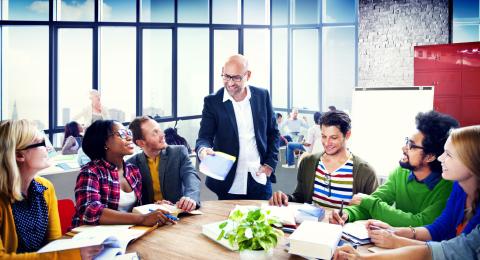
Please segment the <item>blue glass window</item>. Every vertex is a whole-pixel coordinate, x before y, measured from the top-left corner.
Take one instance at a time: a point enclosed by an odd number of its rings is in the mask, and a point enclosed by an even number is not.
[[[49,17],[49,0],[2,0],[2,20],[17,20],[40,21],[48,21]]]
[[[141,0],[141,22],[153,22],[174,23],[174,0]]]
[[[57,15],[56,19],[59,21],[94,21],[94,2],[90,0],[61,0],[59,5],[56,6],[57,10]]]
[[[355,0],[323,0],[323,5],[322,12],[323,22],[328,23],[347,23],[355,21],[355,11],[356,13],[355,4]]]
[[[178,23],[209,23],[209,0],[178,0]]]
[[[241,8],[241,1],[237,0],[212,0],[212,22],[216,24],[240,24]]]
[[[244,0],[244,24],[259,24],[261,25],[266,24],[270,24],[270,1],[268,0]]]
[[[292,0],[293,2],[292,22],[295,24],[317,24],[319,20],[319,5],[318,0]]]
[[[99,5],[99,16],[101,21],[118,22],[136,22],[136,0],[100,0]]]
[[[288,25],[289,0],[272,0],[272,25]]]
[[[453,19],[470,18],[479,18],[479,0],[454,0],[453,3]]]

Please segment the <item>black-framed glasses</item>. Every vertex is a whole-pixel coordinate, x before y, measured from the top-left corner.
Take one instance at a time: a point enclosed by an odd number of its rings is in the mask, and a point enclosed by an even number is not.
[[[111,135],[116,135],[120,137],[120,138],[125,140],[126,139],[128,138],[126,137],[132,137],[133,135],[131,131],[132,130],[126,129],[120,129],[118,130]]]
[[[233,75],[223,74],[221,75],[223,80],[227,82],[231,80],[234,82],[241,82],[243,79],[246,73],[246,72],[242,75]]]
[[[44,138],[41,142],[29,145],[22,149],[20,150],[25,150],[34,148],[44,146],[42,147],[46,147],[46,143]]]
[[[415,149],[422,149],[423,151],[424,147],[416,145],[409,137],[406,137],[405,140],[405,144],[408,150]]]

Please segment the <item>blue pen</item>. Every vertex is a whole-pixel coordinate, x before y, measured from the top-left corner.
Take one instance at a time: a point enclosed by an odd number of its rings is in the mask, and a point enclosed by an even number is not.
[[[165,216],[170,219],[174,221],[179,221],[179,218],[167,213],[164,213]],[[149,213],[150,212],[156,211],[153,209],[149,209]]]

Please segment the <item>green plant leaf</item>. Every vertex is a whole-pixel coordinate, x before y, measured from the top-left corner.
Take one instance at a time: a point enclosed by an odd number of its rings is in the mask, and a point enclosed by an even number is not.
[[[227,226],[228,222],[226,221],[222,223],[218,226],[220,227],[218,228],[223,229]]]
[[[220,240],[224,237],[225,233],[225,229],[224,231],[223,229],[219,235],[216,240]]]

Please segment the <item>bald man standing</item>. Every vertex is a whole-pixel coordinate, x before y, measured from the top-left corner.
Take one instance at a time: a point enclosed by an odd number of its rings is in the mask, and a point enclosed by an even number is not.
[[[237,199],[250,199],[267,200],[271,197],[272,191],[271,183],[275,181],[274,170],[277,163],[279,134],[268,91],[264,89],[248,85],[247,83],[251,75],[246,57],[239,55],[234,55],[229,58],[222,69],[222,75],[224,86],[214,94],[205,97],[199,133],[196,145],[196,150],[201,161],[208,155],[213,155],[216,150],[235,156],[237,159],[231,170],[223,181],[207,177],[206,186],[216,194],[220,200]]]

